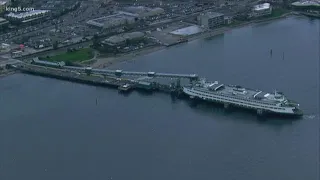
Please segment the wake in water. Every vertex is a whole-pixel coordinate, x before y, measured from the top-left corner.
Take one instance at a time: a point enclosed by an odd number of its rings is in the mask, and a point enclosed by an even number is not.
[[[319,115],[312,114],[310,115],[304,115],[303,118],[306,119],[313,119],[317,117]]]

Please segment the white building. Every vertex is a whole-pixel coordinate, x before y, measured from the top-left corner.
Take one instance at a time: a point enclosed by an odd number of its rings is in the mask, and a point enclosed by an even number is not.
[[[169,33],[171,34],[181,36],[188,36],[196,34],[203,32],[203,29],[197,25],[192,25],[194,26],[189,26],[184,28],[178,29],[171,32]]]
[[[30,11],[21,13],[14,13],[12,12],[6,15],[7,19],[10,21],[24,23],[35,20],[42,18],[48,15],[50,11],[48,10],[32,10],[34,11]]]
[[[136,17],[140,18],[144,18],[160,15],[165,13],[164,9],[160,8],[152,8],[141,6],[129,6],[131,7],[126,7],[123,9],[126,13],[127,12],[134,14]]]
[[[302,0],[300,1],[299,1],[292,3],[292,6],[303,7],[310,7],[308,6],[320,7],[320,0]]]
[[[203,13],[198,16],[198,20],[200,25],[205,28],[209,28],[210,29],[218,27],[224,24],[224,14],[220,13],[212,12],[205,12],[207,13]]]
[[[271,15],[272,11],[272,8],[270,4],[269,3],[265,3],[263,4],[259,4],[254,6],[250,15],[248,16],[253,17],[259,17],[269,15]]]
[[[136,18],[133,14],[122,12],[118,12],[117,14],[109,15],[111,16],[106,16],[95,19],[94,19],[87,21],[87,24],[93,26],[100,28],[107,29],[111,28],[116,27],[127,24],[131,24],[135,23],[136,19]]]

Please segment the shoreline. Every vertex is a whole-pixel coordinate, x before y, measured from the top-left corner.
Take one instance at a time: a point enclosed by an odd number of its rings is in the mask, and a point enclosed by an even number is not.
[[[171,47],[161,46],[157,46],[153,47],[150,47],[136,51],[112,57],[106,57],[96,58],[96,62],[92,63],[90,66],[93,68],[106,68],[111,66],[112,65],[123,62],[127,61],[131,61],[137,57],[141,57],[162,50],[168,49]],[[290,12],[282,15],[278,17],[272,17],[264,19],[256,20],[249,21],[234,25],[223,27],[213,30],[197,34],[186,38],[188,40],[186,43],[200,39],[203,39],[217,36],[218,35],[222,34],[230,30],[243,27],[257,23],[268,22],[277,20],[285,18],[294,15],[294,14]],[[178,43],[177,45],[181,44],[185,44],[183,43]]]
[[[15,74],[15,71],[7,70],[3,71],[0,71],[0,79],[6,77],[10,75]]]
[[[145,55],[149,54],[163,50],[167,48],[166,46],[153,46],[155,47],[150,47],[146,48],[136,51],[112,57],[106,57],[96,58],[96,62],[90,65],[93,68],[104,68],[108,67],[117,63],[119,63],[132,60],[137,57],[141,57]]]
[[[160,46],[155,46],[149,47],[132,52],[111,57],[96,57],[95,59],[91,59],[89,60],[94,62],[90,63],[87,61],[84,63],[79,63],[82,65],[88,65],[92,67],[93,68],[101,69],[109,67],[118,63],[126,62],[127,61],[131,61],[138,57],[140,57],[163,50],[169,49],[171,47],[164,46],[158,45]],[[273,17],[264,19],[256,20],[249,21],[238,24],[222,27],[217,29],[201,33],[191,36],[187,37],[187,42],[178,43],[177,45],[186,43],[200,39],[203,39],[217,36],[226,32],[232,30],[250,25],[257,23],[268,22],[273,21],[291,16],[295,16],[295,14],[291,12],[278,17]],[[0,78],[2,78],[10,75],[15,74],[15,71],[6,70],[2,70],[1,72],[0,70]]]

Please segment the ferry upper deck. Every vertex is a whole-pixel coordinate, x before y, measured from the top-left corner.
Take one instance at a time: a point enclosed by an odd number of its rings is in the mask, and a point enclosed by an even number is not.
[[[275,92],[274,94],[269,93],[258,90],[248,89],[250,88],[244,88],[240,86],[229,85],[225,85],[216,81],[212,83],[208,83],[210,82],[196,84],[193,88],[199,91],[219,94],[220,95],[228,96],[234,98],[239,98],[243,100],[254,101],[258,101],[266,103],[271,105],[275,105],[281,103],[286,103],[287,101],[285,97],[285,96],[280,93]]]

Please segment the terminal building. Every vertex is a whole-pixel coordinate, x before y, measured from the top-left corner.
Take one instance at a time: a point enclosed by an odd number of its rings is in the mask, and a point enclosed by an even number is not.
[[[205,28],[211,29],[219,27],[225,24],[224,14],[215,12],[205,12],[207,13],[203,13],[198,16],[198,21],[200,25],[201,26]]]
[[[156,16],[160,15],[165,13],[164,9],[160,8],[152,8],[141,6],[131,6],[123,8],[123,11],[128,12],[133,14],[140,19]]]
[[[260,4],[256,5],[252,8],[252,12],[249,15],[250,18],[255,18],[265,16],[271,15],[272,11],[272,8],[270,4],[268,3],[263,3],[265,4]]]
[[[133,24],[137,21],[137,17],[134,15],[130,13],[122,12],[118,12],[118,13],[108,16],[101,17],[96,19],[94,19],[87,21],[87,25],[103,29],[108,29],[118,27],[127,24]]]
[[[16,24],[29,24],[35,22],[37,22],[42,19],[48,16],[50,11],[48,10],[32,10],[34,11],[30,11],[21,13],[15,13],[11,12],[5,16],[11,23]]]

